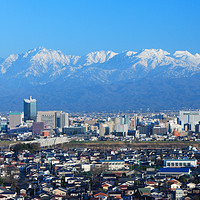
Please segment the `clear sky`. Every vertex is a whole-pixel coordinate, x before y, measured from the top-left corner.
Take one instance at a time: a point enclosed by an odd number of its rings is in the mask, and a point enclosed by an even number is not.
[[[200,0],[0,0],[0,57],[6,57],[10,54],[24,52],[30,49],[42,46],[51,49],[60,50],[66,54],[81,55],[98,50],[112,50],[118,52],[126,50],[131,50],[136,51],[147,48],[160,48],[172,52],[176,50],[187,50],[193,53],[200,52]]]

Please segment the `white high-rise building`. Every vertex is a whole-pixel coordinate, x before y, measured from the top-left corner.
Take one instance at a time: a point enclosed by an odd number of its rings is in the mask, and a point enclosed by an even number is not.
[[[198,111],[180,111],[179,114],[179,118],[178,116],[180,123],[181,121],[181,125],[182,129],[184,129],[184,125],[186,124],[190,124],[191,126],[191,130],[194,131],[195,131],[195,125],[199,123],[200,119],[200,110],[196,110]]]

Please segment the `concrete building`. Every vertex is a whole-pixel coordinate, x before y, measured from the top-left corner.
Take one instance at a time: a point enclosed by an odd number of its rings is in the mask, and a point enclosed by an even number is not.
[[[120,124],[120,118],[118,117],[117,116],[114,120],[115,125]]]
[[[122,133],[123,136],[126,137],[128,132],[128,124],[117,124],[116,127],[116,132],[118,133]]]
[[[179,133],[182,129],[181,125],[176,123],[172,120],[170,120],[168,124],[168,129],[169,133],[173,133],[175,129],[176,130],[177,130]]]
[[[109,126],[105,123],[100,123],[99,128],[99,136],[104,137],[102,136],[108,135],[110,131],[109,130]]]
[[[109,133],[112,133],[114,131],[115,125],[114,121],[112,119],[111,121],[107,121],[106,124],[108,125],[109,129]]]
[[[178,188],[175,190],[175,200],[182,200],[183,199],[184,191],[182,189]]]
[[[56,120],[55,119],[55,112],[57,111],[38,111],[37,116],[37,122],[44,122],[45,124],[45,128],[51,129],[55,129]]]
[[[200,121],[199,123],[195,125],[195,133],[200,133]]]
[[[43,122],[34,122],[33,124],[32,131],[33,135],[41,135],[43,130],[45,129],[45,123]]]
[[[198,111],[180,111],[179,114],[178,120],[181,125],[183,131],[185,127],[185,124],[190,124],[191,126],[191,130],[194,131],[195,131],[195,125],[198,124],[199,124],[200,120],[200,110],[196,110]]]
[[[67,113],[60,111],[38,111],[37,116],[37,122],[44,122],[45,124],[45,128],[52,129],[59,128],[61,131],[65,126],[69,126],[68,113]]]
[[[158,134],[162,134],[163,135],[167,133],[167,128],[165,128],[160,126],[156,126],[152,128],[152,133],[153,135]]]
[[[102,167],[109,170],[119,170],[124,169],[125,165],[125,161],[123,160],[102,160],[101,163],[102,163]]]
[[[62,129],[63,127],[68,126],[69,126],[69,124],[68,113],[66,113],[62,111],[56,111],[55,114],[55,127],[58,128]]]
[[[142,126],[138,126],[137,128],[139,131],[140,136],[142,134],[143,135],[150,136],[152,134],[152,130],[150,125],[140,125]]]
[[[64,127],[63,129],[62,127],[62,131],[64,134],[71,135],[77,135],[85,133],[85,127]]]
[[[126,115],[125,115],[121,117],[120,120],[120,124],[125,124],[129,125],[129,117]]]
[[[195,159],[166,159],[164,162],[164,166],[167,167],[173,167],[171,168],[178,167],[197,167],[197,160]]]
[[[29,99],[24,99],[24,121],[31,120],[36,121],[37,117],[37,101],[36,99],[32,99],[31,95]]]
[[[23,113],[19,112],[12,112],[9,114],[10,122],[9,120],[10,129],[17,128],[15,127],[23,123]]]

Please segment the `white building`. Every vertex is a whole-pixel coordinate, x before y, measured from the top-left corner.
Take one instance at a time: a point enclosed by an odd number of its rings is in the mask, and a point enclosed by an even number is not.
[[[182,129],[184,129],[184,125],[186,124],[190,124],[191,126],[191,130],[194,131],[195,131],[195,125],[199,123],[200,119],[200,110],[196,110],[198,111],[180,111],[179,114],[179,118],[178,116],[180,123],[181,121],[181,125]]]
[[[175,200],[181,200],[183,197],[184,193],[182,189],[178,188],[175,190]]]
[[[164,162],[164,166],[167,167],[173,167],[171,168],[178,167],[197,167],[197,160],[195,159],[166,159]]]
[[[105,169],[112,170],[119,170],[124,169],[125,165],[125,161],[121,160],[103,160],[102,162],[101,160],[102,166],[103,167],[105,167]]]
[[[117,124],[116,127],[116,132],[120,132],[123,133],[123,136],[126,137],[128,132],[128,124]]]
[[[180,132],[181,132],[182,128],[183,127],[175,122],[173,121],[175,120],[170,120],[168,124],[169,128],[169,132],[172,133],[173,133],[174,130],[176,130]]]
[[[92,164],[83,163],[81,166],[84,172],[88,172],[92,170],[91,169],[95,166]]]

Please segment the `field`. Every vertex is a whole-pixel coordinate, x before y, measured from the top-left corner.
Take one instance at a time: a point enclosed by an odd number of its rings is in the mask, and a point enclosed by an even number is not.
[[[135,142],[129,143],[131,142],[115,141],[80,141],[82,142],[76,141],[71,141],[70,143],[64,144],[61,146],[64,148],[83,148],[102,149],[113,149],[124,148],[143,149],[161,149],[165,148],[170,149],[181,148],[185,148],[188,146],[200,147],[200,142],[194,141],[153,141],[139,142]]]

